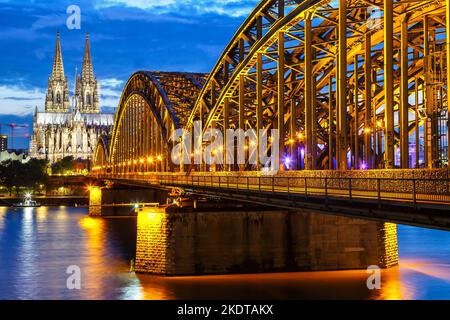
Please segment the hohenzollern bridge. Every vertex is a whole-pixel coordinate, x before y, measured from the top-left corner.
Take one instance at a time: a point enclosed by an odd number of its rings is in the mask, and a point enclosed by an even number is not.
[[[101,180],[139,186],[174,189],[181,192],[287,209],[310,209],[339,215],[450,229],[449,137],[450,133],[448,91],[450,83],[450,21],[450,2],[441,0],[262,0],[236,32],[209,74],[142,71],[133,74],[124,88],[116,116],[113,135],[100,140],[95,153],[92,176]],[[262,165],[259,138],[245,141],[244,152],[249,159],[253,144],[257,145],[256,163],[226,164],[221,161],[198,163],[191,161],[173,161],[176,157],[194,159],[199,151],[181,151],[173,156],[171,135],[178,129],[193,132],[195,124],[201,122],[203,133],[212,128],[225,133],[227,129],[278,131],[280,139],[269,139],[268,155],[276,150],[281,166],[276,173]],[[216,159],[235,152],[225,145],[212,152]],[[207,143],[202,139],[199,144],[205,148]]]

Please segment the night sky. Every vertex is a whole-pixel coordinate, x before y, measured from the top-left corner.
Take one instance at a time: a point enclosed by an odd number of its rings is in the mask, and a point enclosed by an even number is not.
[[[123,86],[130,75],[139,70],[209,72],[236,30],[259,0],[134,0],[54,1],[32,1],[22,0],[8,1],[0,0],[0,66],[0,123],[5,124],[11,123],[28,124],[29,128],[16,130],[15,148],[28,148],[29,140],[26,136],[32,132],[33,115],[35,106],[43,110],[48,78],[50,74],[55,44],[56,31],[60,31],[65,73],[69,80],[69,90],[73,91],[73,83],[76,66],[81,69],[86,31],[90,34],[92,56],[96,75],[100,85],[101,105],[104,111],[113,112],[118,102]],[[78,5],[81,11],[81,29],[68,30],[66,23],[69,16],[66,9],[71,5]],[[9,133],[10,129],[3,124],[2,133]]]

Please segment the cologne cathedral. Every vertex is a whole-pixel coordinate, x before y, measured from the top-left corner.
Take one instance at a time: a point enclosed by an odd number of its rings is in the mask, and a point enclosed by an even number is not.
[[[48,89],[45,102],[45,112],[39,112],[36,107],[34,119],[34,126],[32,138],[30,145],[30,154],[31,158],[46,159],[53,163],[71,155],[74,159],[91,160],[99,137],[111,133],[114,122],[114,114],[100,112],[99,96],[97,79],[94,74],[88,34],[87,33],[81,75],[76,70],[73,95],[70,104],[68,79],[65,74],[59,32],[56,42],[52,71],[48,81]]]

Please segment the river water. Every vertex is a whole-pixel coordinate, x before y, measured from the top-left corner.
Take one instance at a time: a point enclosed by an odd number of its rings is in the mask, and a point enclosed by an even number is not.
[[[136,220],[120,218],[110,219],[92,219],[87,216],[87,208],[52,208],[20,209],[0,208],[0,299],[284,299],[450,299],[450,232],[399,226],[400,266],[382,272],[382,290],[368,290],[366,284],[367,275],[365,270],[356,271],[308,272],[269,274],[187,277],[166,278],[130,273],[130,262],[134,257]],[[78,266],[81,271],[81,290],[69,290],[66,283],[69,276],[66,272],[69,266]]]

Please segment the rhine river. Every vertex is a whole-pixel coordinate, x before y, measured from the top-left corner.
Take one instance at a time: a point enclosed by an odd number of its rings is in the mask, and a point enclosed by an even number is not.
[[[369,291],[366,286],[367,275],[365,270],[359,271],[305,272],[291,273],[167,278],[136,274],[130,272],[130,263],[134,256],[136,219],[92,219],[87,216],[87,208],[54,208],[18,209],[0,208],[0,299],[231,299],[445,299],[450,299],[450,232],[400,226],[398,231],[400,255],[400,266],[382,272],[382,290]],[[81,271],[81,290],[67,290],[67,268],[72,265],[79,266]]]

